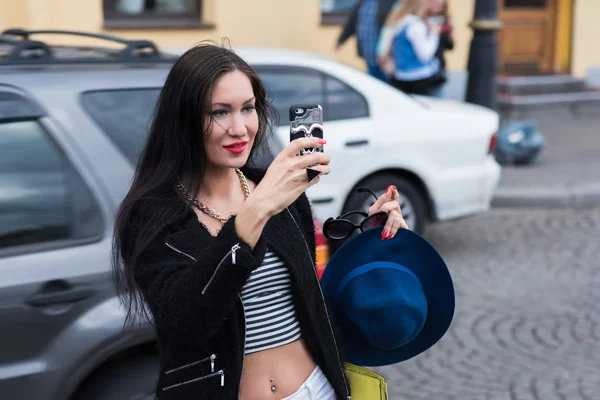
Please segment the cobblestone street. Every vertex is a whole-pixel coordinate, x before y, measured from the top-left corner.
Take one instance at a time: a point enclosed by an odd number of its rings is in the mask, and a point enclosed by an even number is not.
[[[403,363],[378,369],[388,379],[390,399],[455,400],[600,400],[600,231],[600,208],[587,209],[495,209],[484,215],[430,227],[426,236],[436,247],[447,261],[454,279],[457,293],[457,307],[452,327],[442,340],[426,353]]]

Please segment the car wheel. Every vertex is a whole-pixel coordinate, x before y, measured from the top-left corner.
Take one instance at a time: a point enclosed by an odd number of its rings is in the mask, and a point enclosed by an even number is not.
[[[360,186],[369,188],[375,192],[377,196],[382,195],[389,185],[395,185],[399,194],[399,202],[402,210],[402,214],[410,229],[418,233],[423,233],[425,228],[427,203],[424,194],[410,181],[397,175],[391,174],[376,175],[362,182]],[[343,213],[355,210],[359,210],[367,212],[374,202],[374,198],[370,195],[353,191],[348,198]]]
[[[113,360],[103,367],[89,378],[74,398],[76,400],[153,400],[155,397],[155,387],[159,369],[159,360],[157,355],[144,355],[136,354],[127,359]]]

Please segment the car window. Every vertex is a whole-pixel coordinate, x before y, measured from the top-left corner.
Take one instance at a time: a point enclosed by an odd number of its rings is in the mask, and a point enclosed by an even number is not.
[[[266,87],[269,95],[272,99],[273,103],[279,114],[279,125],[286,125],[289,121],[289,107],[295,104],[324,104],[324,84],[322,74],[315,71],[301,70],[262,70],[258,69],[258,74]]]
[[[130,89],[126,90],[119,90],[88,92],[82,95],[82,100],[84,107],[89,114],[116,145],[132,165],[136,165],[146,140],[153,113],[160,93],[160,89]],[[256,151],[253,160],[255,165],[262,167],[268,166],[273,159],[274,155],[278,154],[282,146],[274,135],[268,135],[268,139]]]
[[[131,163],[135,165],[145,143],[155,106],[158,100],[160,89],[137,89],[102,91],[89,92],[82,94],[82,101],[84,108],[101,128],[110,138]]]
[[[102,229],[101,216],[90,192],[65,156],[54,144],[36,121],[0,122],[0,209],[0,251],[12,247],[58,240],[87,238],[100,235]]]
[[[317,71],[298,69],[279,68],[275,70],[262,70],[258,67],[258,72],[271,97],[280,117],[279,124],[285,126],[288,122],[289,107],[294,104],[322,104],[324,109],[324,121],[332,121],[344,119],[367,117],[369,114],[368,105],[365,98],[357,91],[338,79]]]
[[[369,114],[367,102],[361,94],[346,84],[339,80],[330,76],[326,76],[326,106],[324,110],[326,120],[330,121],[355,118],[367,117]]]

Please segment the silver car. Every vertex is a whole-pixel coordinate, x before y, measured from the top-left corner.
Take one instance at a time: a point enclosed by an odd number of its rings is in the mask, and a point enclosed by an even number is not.
[[[114,213],[129,186],[161,87],[174,60],[158,52],[152,43],[141,41],[126,41],[100,35],[96,36],[124,44],[123,50],[51,46],[29,39],[30,32],[12,30],[0,36],[0,398],[22,400],[128,400],[152,398],[158,369],[158,360],[153,329],[143,321],[133,330],[123,331],[124,314],[112,286],[109,261]],[[270,148],[263,148],[255,162],[266,166],[282,145],[271,137]],[[274,100],[278,109],[302,100],[289,93]]]

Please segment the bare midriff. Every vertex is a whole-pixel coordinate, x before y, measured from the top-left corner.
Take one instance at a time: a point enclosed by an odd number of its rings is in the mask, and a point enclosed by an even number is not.
[[[247,355],[244,360],[244,366],[241,383],[240,400],[249,400],[282,399],[295,393],[311,374],[317,366],[308,351],[304,342],[300,339],[292,343],[282,346]]]

